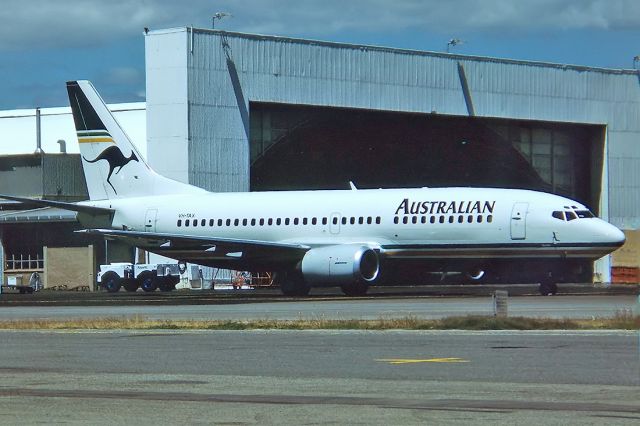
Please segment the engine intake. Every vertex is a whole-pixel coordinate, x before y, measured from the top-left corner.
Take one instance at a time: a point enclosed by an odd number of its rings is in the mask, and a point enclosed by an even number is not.
[[[336,245],[311,249],[304,256],[301,263],[301,271],[306,282],[310,284],[325,284],[329,285],[346,284],[356,282],[370,283],[376,279],[379,273],[379,261],[377,253],[369,247],[358,245]]]

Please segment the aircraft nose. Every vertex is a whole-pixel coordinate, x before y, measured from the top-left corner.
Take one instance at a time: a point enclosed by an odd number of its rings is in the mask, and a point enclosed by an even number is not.
[[[619,229],[615,226],[605,222],[606,224],[603,230],[603,233],[606,240],[619,247],[625,243],[626,239],[625,234]]]

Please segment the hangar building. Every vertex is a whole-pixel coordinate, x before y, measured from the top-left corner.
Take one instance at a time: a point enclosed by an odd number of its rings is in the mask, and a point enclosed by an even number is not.
[[[186,27],[148,32],[146,36],[146,88],[148,155],[150,163],[162,174],[214,191],[345,188],[351,180],[360,188],[438,186],[487,186],[528,188],[557,193],[579,200],[625,231],[629,240],[619,255],[620,262],[638,268],[638,228],[640,224],[640,78],[637,70],[616,70],[294,39]],[[610,258],[596,262],[594,278],[600,281],[611,281]]]

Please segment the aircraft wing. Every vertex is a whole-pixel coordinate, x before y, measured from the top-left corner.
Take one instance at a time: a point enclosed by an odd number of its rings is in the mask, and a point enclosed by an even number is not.
[[[261,270],[263,265],[278,265],[289,266],[298,262],[311,247],[305,245],[249,240],[163,233],[105,229],[88,229],[75,232],[96,235],[101,235],[108,239],[119,240],[131,245],[168,257],[193,263],[236,269]]]

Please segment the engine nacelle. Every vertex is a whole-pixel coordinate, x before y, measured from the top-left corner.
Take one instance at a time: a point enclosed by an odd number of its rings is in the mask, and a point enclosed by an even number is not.
[[[474,269],[466,272],[466,275],[470,280],[475,281],[480,281],[485,275],[485,271],[481,269]]]
[[[358,245],[336,245],[311,249],[304,256],[301,263],[301,270],[304,280],[311,285],[317,284],[336,285],[358,282],[370,283],[376,279],[379,273],[379,261],[377,253],[369,247]]]

